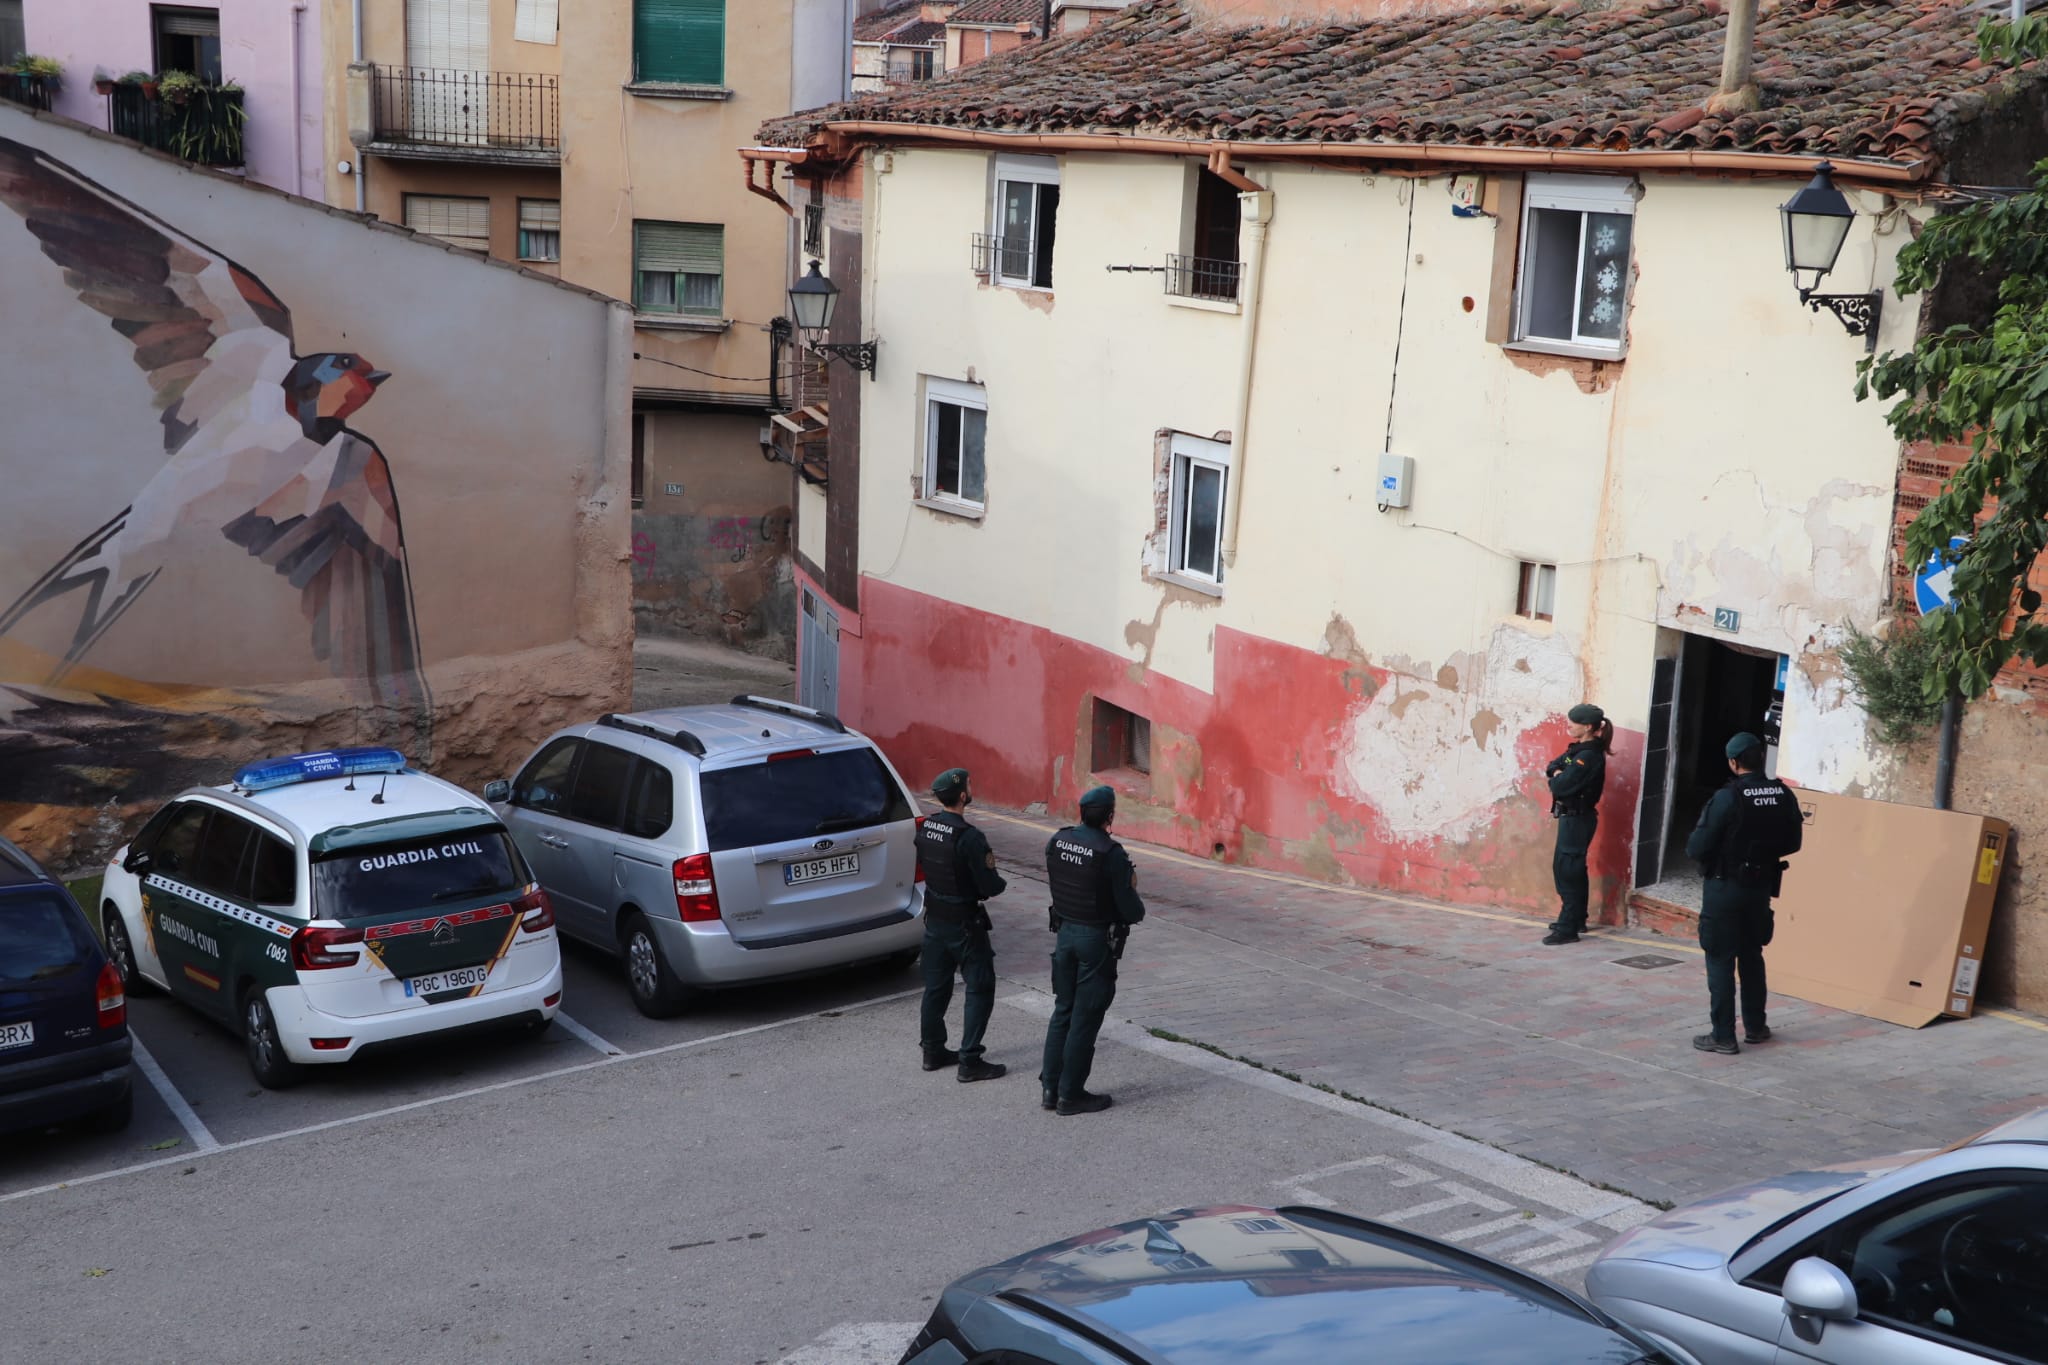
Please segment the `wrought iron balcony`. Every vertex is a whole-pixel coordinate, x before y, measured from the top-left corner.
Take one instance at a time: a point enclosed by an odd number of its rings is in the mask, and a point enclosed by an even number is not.
[[[0,70],[0,98],[46,112],[51,110],[55,81],[49,77],[21,72]]]
[[[117,135],[195,163],[218,167],[240,167],[244,161],[244,95],[241,89],[199,85],[171,93],[158,92],[154,80],[148,85],[124,82],[114,84],[109,92],[110,128]]]
[[[379,67],[370,73],[374,124],[373,150],[388,156],[472,160],[514,164],[560,164],[559,78],[553,75],[408,67]]]
[[[1169,254],[1165,273],[1165,290],[1169,295],[1216,302],[1235,302],[1239,295],[1240,263],[1236,260],[1207,259],[1189,255]]]

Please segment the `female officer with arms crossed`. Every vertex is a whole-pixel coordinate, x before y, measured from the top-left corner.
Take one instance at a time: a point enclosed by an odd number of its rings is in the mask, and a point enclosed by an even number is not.
[[[1588,852],[1597,827],[1597,804],[1604,786],[1605,760],[1612,743],[1613,727],[1598,706],[1588,702],[1573,706],[1567,714],[1568,748],[1545,767],[1558,831],[1552,871],[1562,908],[1542,942],[1550,946],[1576,942],[1587,921],[1589,891]]]

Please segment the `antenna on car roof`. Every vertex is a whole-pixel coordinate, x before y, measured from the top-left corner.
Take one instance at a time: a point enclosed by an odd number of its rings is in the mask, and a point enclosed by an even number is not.
[[[379,791],[371,800],[371,804],[383,804],[385,799],[384,794],[385,785],[388,785],[388,774],[385,774],[380,782],[380,787]]]

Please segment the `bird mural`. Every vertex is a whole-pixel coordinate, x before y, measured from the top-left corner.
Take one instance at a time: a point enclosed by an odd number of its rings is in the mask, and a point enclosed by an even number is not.
[[[127,340],[160,409],[164,460],[138,492],[0,610],[0,638],[40,613],[77,612],[68,645],[44,683],[61,685],[173,563],[172,533],[211,528],[296,589],[314,654],[367,705],[394,709],[427,746],[433,707],[423,667],[399,505],[386,457],[375,442],[347,425],[390,377],[358,353],[296,353],[290,310],[253,272],[34,148],[0,138],[0,203],[19,217],[79,300]]]

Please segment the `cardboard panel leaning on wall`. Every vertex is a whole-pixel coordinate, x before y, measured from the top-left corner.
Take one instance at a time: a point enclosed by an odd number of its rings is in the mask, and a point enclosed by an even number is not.
[[[630,318],[613,302],[227,177],[200,172],[59,120],[0,109],[0,272],[8,281],[9,365],[0,371],[10,495],[1,506],[0,745],[0,828],[55,854],[116,840],[124,811],[270,751],[389,741],[461,781],[497,776],[559,720],[622,704],[630,678],[627,496]],[[80,651],[92,569],[110,583]],[[80,588],[41,598],[31,587],[54,568]],[[83,241],[48,232],[57,213],[88,223]],[[147,299],[163,316],[124,318],[125,299]],[[81,832],[86,808],[113,813],[90,837]],[[132,610],[106,611],[132,586]]]

